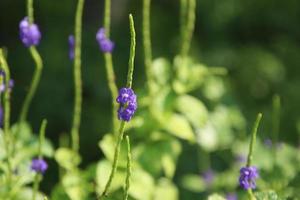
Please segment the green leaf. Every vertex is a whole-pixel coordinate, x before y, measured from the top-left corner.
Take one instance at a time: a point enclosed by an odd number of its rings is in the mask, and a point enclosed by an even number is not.
[[[186,175],[182,178],[181,183],[182,187],[193,192],[202,192],[206,189],[206,185],[202,178],[199,176],[201,175],[189,174],[187,175]]]
[[[171,65],[169,61],[167,59],[163,58],[158,58],[154,60],[153,60],[152,64],[152,68],[151,68],[153,73],[154,79],[156,84],[162,86],[160,85],[164,85],[169,81],[171,72]]]
[[[87,195],[88,197],[89,191],[87,185],[80,173],[80,172],[76,170],[71,170],[73,171],[69,171],[63,176],[62,181],[63,186],[67,194],[70,198],[72,200],[79,200],[86,199]]]
[[[169,133],[182,139],[183,139],[187,140],[191,142],[195,142],[195,136],[191,127],[189,123],[186,118],[181,115],[177,114],[173,114],[168,120],[168,123],[167,123],[165,128]]]
[[[177,200],[178,198],[178,190],[174,184],[169,180],[165,178],[160,178],[162,179],[159,179],[158,183],[155,189],[154,198],[152,199],[157,200]]]
[[[254,195],[256,196],[257,200],[284,200],[280,198],[279,198],[277,194],[273,191],[267,191],[263,192],[255,192]]]
[[[191,122],[193,126],[197,128],[201,128],[206,124],[208,116],[208,112],[205,106],[201,101],[194,97],[189,95],[182,95],[177,98],[175,106],[176,109],[187,117],[187,119]]]
[[[59,148],[55,153],[55,158],[59,165],[67,170],[72,170],[76,169],[79,164],[80,164],[81,160],[80,155],[70,149],[66,148]]]

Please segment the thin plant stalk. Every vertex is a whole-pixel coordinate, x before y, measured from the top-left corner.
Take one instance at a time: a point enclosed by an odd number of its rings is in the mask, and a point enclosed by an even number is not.
[[[38,158],[41,159],[42,159],[42,148],[45,138],[45,132],[47,124],[47,120],[43,120],[40,128],[39,135],[38,153]],[[34,178],[33,189],[33,193],[32,200],[36,200],[37,193],[39,189],[39,185],[42,177],[40,173],[36,173],[35,177]]]
[[[5,149],[7,156],[7,166],[8,170],[7,175],[7,184],[9,188],[11,186],[11,182],[13,171],[12,173],[11,155],[10,148],[11,144],[10,129],[10,90],[8,86],[9,86],[10,74],[9,67],[3,53],[3,51],[0,47],[0,65],[5,74],[4,83],[5,83],[4,100],[4,143]]]
[[[33,98],[35,94],[40,81],[41,73],[42,75],[43,63],[41,57],[35,46],[30,46],[29,49],[31,55],[35,63],[35,70],[31,82],[29,90],[25,98],[21,111],[19,119],[19,123],[26,121],[28,113],[29,108],[31,104]],[[27,3],[27,12],[28,20],[30,24],[34,23],[34,13],[33,0],[28,0]]]
[[[151,98],[153,92],[152,90],[152,86],[153,78],[151,67],[152,67],[152,53],[151,40],[150,21],[150,20],[151,0],[144,0],[143,3],[143,36],[144,56],[145,66],[146,70],[147,82],[148,91]]]
[[[111,93],[112,105],[112,118],[113,126],[112,131],[115,135],[117,132],[118,121],[117,118],[117,112],[118,106],[116,102],[116,100],[118,93],[118,89],[115,80],[115,74],[113,66],[112,54],[109,52],[105,52],[104,55],[105,64],[107,76],[108,85]],[[110,34],[111,14],[111,0],[105,0],[104,19],[104,25],[106,37],[109,39],[110,38]]]
[[[183,44],[184,38],[184,34],[186,26],[187,16],[187,10],[188,0],[180,0],[180,31],[181,41],[181,45]]]
[[[276,94],[273,98],[273,104],[272,121],[272,127],[273,139],[272,137],[273,142],[273,146],[274,160],[274,164],[276,161],[276,151],[278,140],[280,125],[280,116],[281,104],[280,97],[277,95]]]
[[[124,198],[122,199],[126,200],[128,199],[129,193],[130,184],[131,172],[131,155],[130,140],[128,135],[126,136],[127,152],[127,169],[126,178],[125,187]]]
[[[72,144],[72,150],[76,152],[80,151],[79,150],[79,132],[81,119],[82,95],[82,87],[81,66],[81,49],[82,21],[83,9],[85,0],[78,0],[75,19],[75,44],[74,65],[74,95],[75,101],[74,106],[73,121],[71,130]]]
[[[257,117],[252,130],[250,143],[246,166],[249,167],[251,166],[253,158],[253,153],[254,147],[256,140],[257,131],[262,117],[262,115],[260,112],[257,116]],[[254,200],[256,199],[253,193],[251,187],[249,190],[248,188],[248,192],[249,198],[250,200]]]
[[[124,131],[126,123],[125,121],[122,121],[120,125],[119,133],[117,139],[116,147],[115,148],[114,157],[113,161],[112,168],[108,181],[106,184],[103,192],[99,199],[101,199],[106,196],[107,196],[109,190],[114,176],[116,172],[118,163],[119,156],[121,145],[121,143],[123,139]],[[135,34],[134,21],[132,16],[130,13],[129,18],[130,25],[131,41],[130,52],[129,61],[129,65],[127,79],[126,87],[130,88],[132,87],[132,83],[134,67],[135,49],[136,41]]]
[[[196,0],[188,0],[188,2],[187,6],[184,5],[187,3],[184,3],[183,5],[184,7],[182,8],[183,10],[185,6],[186,7],[187,12],[186,22],[181,22],[182,34],[182,38],[181,55],[183,58],[187,56],[189,52],[190,47],[194,31],[196,18]],[[185,16],[184,11],[182,11],[183,14],[181,15]],[[183,21],[183,19],[181,20]]]

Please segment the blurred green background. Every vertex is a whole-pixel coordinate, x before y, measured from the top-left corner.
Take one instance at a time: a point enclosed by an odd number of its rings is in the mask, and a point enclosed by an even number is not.
[[[252,122],[257,112],[262,111],[265,117],[262,126],[262,130],[270,130],[272,95],[279,94],[282,99],[282,107],[280,131],[280,140],[285,141],[293,145],[299,145],[300,121],[299,107],[300,99],[300,0],[283,1],[277,0],[255,0],[251,1],[229,0],[224,1],[214,0],[198,0],[197,5],[197,21],[191,53],[194,58],[211,66],[225,66],[229,71],[230,90],[234,95],[246,119]],[[35,20],[39,25],[43,35],[41,42],[38,48],[44,61],[44,70],[40,85],[32,105],[29,115],[29,119],[36,133],[43,118],[47,118],[49,122],[47,133],[57,147],[60,134],[69,132],[72,118],[73,100],[73,87],[72,64],[68,57],[68,35],[73,32],[74,16],[77,2],[73,0],[43,1],[35,0]],[[103,156],[96,143],[111,128],[110,95],[107,85],[105,69],[102,56],[95,39],[95,35],[103,20],[103,0],[86,0],[84,11],[83,24],[82,68],[83,74],[83,111],[81,131],[81,153],[84,160],[82,166],[97,160]],[[16,121],[23,100],[28,88],[34,68],[34,64],[27,49],[20,42],[18,34],[18,23],[26,14],[26,1],[8,0],[0,0],[0,45],[8,48],[8,59],[15,84],[12,100],[13,104],[12,122]],[[142,9],[142,0],[112,0],[112,38],[116,43],[116,48],[113,54],[118,86],[124,85],[126,76],[129,51],[129,39],[128,14],[133,13],[136,22],[137,36],[136,68],[134,82],[134,88],[140,88],[145,86],[145,80],[141,31]],[[152,40],[154,58],[163,56],[171,58],[178,53],[179,27],[179,0],[152,0]],[[269,131],[263,131],[262,139],[270,137]],[[48,179],[57,180],[55,176],[47,176]]]

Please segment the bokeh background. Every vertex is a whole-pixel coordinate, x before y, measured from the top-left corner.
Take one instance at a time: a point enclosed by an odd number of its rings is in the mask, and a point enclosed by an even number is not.
[[[282,100],[282,106],[280,130],[280,140],[299,146],[300,122],[299,106],[300,97],[300,0],[283,1],[279,0],[254,0],[250,1],[230,0],[225,1],[213,0],[198,0],[197,5],[197,22],[191,52],[194,58],[211,66],[225,66],[229,72],[229,86],[245,117],[248,121],[252,122],[257,112],[262,111],[265,115],[262,130],[270,130],[271,122],[271,115],[272,95],[279,94]],[[49,120],[47,135],[57,147],[61,135],[70,131],[73,103],[73,88],[72,63],[68,57],[68,35],[73,33],[76,4],[76,0],[35,0],[35,21],[39,24],[43,35],[41,43],[38,48],[44,61],[44,69],[40,85],[33,101],[29,115],[29,119],[36,133],[43,117]],[[83,73],[83,111],[81,131],[81,154],[83,158],[82,166],[97,160],[103,156],[96,143],[111,128],[110,95],[107,85],[105,69],[102,55],[95,40],[95,35],[103,20],[103,0],[86,0],[83,19],[82,69]],[[14,0],[0,0],[0,46],[5,46],[8,50],[8,59],[15,84],[12,100],[12,122],[16,121],[34,69],[34,64],[27,49],[23,46],[19,39],[18,28],[19,21],[26,15],[26,1]],[[112,0],[112,38],[116,43],[116,48],[113,54],[118,87],[125,83],[129,50],[128,14],[133,13],[136,22],[137,36],[136,68],[134,82],[134,88],[140,88],[145,86],[145,77],[143,59],[142,38],[141,34],[142,0]],[[153,0],[151,23],[154,58],[163,56],[171,58],[178,53],[179,26],[179,1],[172,0]],[[46,189],[57,181],[55,169],[51,169],[52,176],[47,176]],[[264,131],[263,139],[270,137],[268,131]]]

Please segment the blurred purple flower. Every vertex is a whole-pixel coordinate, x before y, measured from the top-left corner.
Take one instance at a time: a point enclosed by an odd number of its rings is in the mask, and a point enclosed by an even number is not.
[[[266,146],[270,148],[271,148],[273,144],[271,139],[269,138],[265,139],[264,142],[265,146]]]
[[[75,49],[75,40],[74,35],[69,35],[68,39],[69,47],[69,56],[70,60],[73,60],[74,59]]]
[[[259,174],[257,168],[254,166],[250,166],[248,167],[242,167],[240,170],[240,172],[239,183],[242,188],[246,190],[252,188],[250,189],[254,189],[256,188],[256,184],[255,180],[259,177]]]
[[[45,160],[41,159],[34,159],[32,160],[31,169],[34,171],[38,173],[40,173],[44,174],[48,167],[48,165]]]
[[[247,161],[247,157],[246,156],[242,154],[239,154],[235,156],[235,161],[238,163],[245,163]]]
[[[25,17],[20,23],[19,25],[20,37],[21,40],[26,47],[35,46],[39,44],[41,38],[41,34],[39,29],[37,25],[33,23],[34,24],[30,24],[28,20],[28,17]]]
[[[207,185],[210,185],[212,182],[214,178],[214,172],[210,169],[209,169],[203,173],[202,176],[202,177]]]
[[[118,110],[118,116],[119,120],[127,121],[131,121],[130,120],[134,114],[137,108],[137,98],[134,92],[131,88],[123,88],[119,90],[119,94],[116,100],[120,105],[120,106]]]
[[[2,106],[0,104],[0,126],[2,129],[3,125],[4,114]]]
[[[111,53],[113,50],[115,45],[113,44],[115,43],[110,40],[110,39],[106,37],[105,30],[104,28],[100,28],[97,33],[96,35],[96,39],[98,42],[100,48],[102,52],[107,53]]]
[[[228,193],[226,196],[226,200],[237,200],[237,195],[234,193]]]
[[[4,92],[6,88],[5,85],[4,81],[5,79],[5,74],[3,70],[0,70],[0,78],[1,76],[0,80],[2,80],[2,82],[0,84],[0,93]],[[11,90],[14,86],[14,80],[10,79],[12,80],[9,80],[9,87],[7,87]]]

